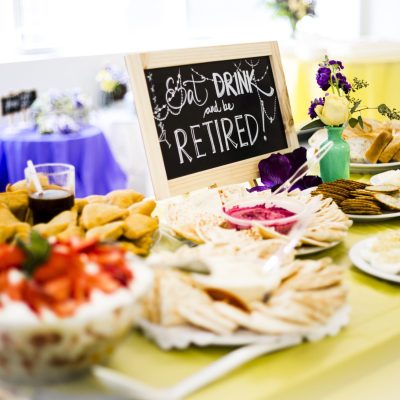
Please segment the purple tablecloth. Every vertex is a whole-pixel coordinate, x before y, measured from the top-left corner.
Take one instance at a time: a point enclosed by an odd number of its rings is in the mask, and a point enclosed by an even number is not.
[[[112,190],[125,188],[127,179],[125,174],[115,160],[103,134],[96,126],[85,126],[78,132],[65,135],[61,134],[40,135],[35,129],[26,129],[13,134],[7,133],[7,128],[0,128],[0,191],[4,191],[7,183],[24,179],[24,170],[27,160],[31,159],[34,164],[54,162],[73,164],[76,170],[76,197],[82,197],[93,194],[105,194]]]

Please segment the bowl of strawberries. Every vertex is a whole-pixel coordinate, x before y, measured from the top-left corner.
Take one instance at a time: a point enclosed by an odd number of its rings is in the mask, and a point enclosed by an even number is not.
[[[76,376],[89,369],[94,363],[102,362],[133,325],[135,316],[134,307],[138,300],[147,290],[151,284],[152,274],[140,259],[136,258],[117,245],[106,243],[101,243],[94,239],[72,238],[66,241],[47,241],[34,231],[29,242],[19,242],[14,245],[0,244],[0,379],[10,382],[59,382]]]

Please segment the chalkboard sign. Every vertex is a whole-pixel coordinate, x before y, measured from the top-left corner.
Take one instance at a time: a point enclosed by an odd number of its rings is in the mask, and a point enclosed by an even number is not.
[[[30,91],[24,91],[1,98],[1,111],[3,116],[23,111],[29,108],[33,103],[36,99],[37,95],[35,89]]]
[[[253,179],[257,176],[257,163],[269,153],[288,150],[298,145],[295,134],[276,42],[268,43],[181,50],[127,56],[127,66],[132,79],[138,113],[156,195],[160,198],[189,191],[215,183],[219,185]]]

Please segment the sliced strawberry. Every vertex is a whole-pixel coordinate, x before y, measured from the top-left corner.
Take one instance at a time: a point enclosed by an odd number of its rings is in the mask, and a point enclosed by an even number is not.
[[[4,244],[0,244],[0,271],[14,267],[20,267],[25,258],[23,251],[19,248],[15,246]]]
[[[79,305],[75,300],[70,299],[70,300],[65,301],[52,304],[50,307],[51,310],[60,317],[67,317],[73,315]]]
[[[99,241],[95,238],[87,239],[83,239],[76,237],[72,237],[74,238],[71,238],[69,243],[71,248],[72,249],[76,252],[86,252],[94,248],[98,242]]]
[[[22,294],[23,283],[21,282],[18,283],[13,285],[9,285],[5,291],[5,292],[9,297],[11,299],[15,301],[19,301],[23,300],[23,292]]]
[[[124,265],[118,265],[117,267],[113,266],[107,266],[103,267],[103,271],[108,274],[115,280],[121,284],[121,285],[126,287],[130,283],[133,278],[133,274],[131,270]]]
[[[55,279],[55,278],[66,275],[68,272],[73,256],[69,254],[64,254],[52,251],[52,252],[48,260],[34,272],[33,278],[38,282],[43,282]]]
[[[22,297],[24,301],[32,311],[36,313],[40,313],[41,308],[46,305],[46,300],[45,296],[39,286],[33,281],[22,281],[22,286],[21,291]]]
[[[64,276],[46,282],[43,286],[43,292],[53,300],[56,301],[64,301],[70,298],[71,286],[71,281],[68,277]]]
[[[91,289],[86,276],[82,274],[82,276],[72,278],[72,282],[71,295],[74,300],[79,303],[82,303],[88,300],[90,293]]]
[[[106,293],[110,293],[118,289],[120,286],[117,282],[107,275],[103,273],[98,273],[100,274],[94,275],[89,277],[89,281],[92,287]]]

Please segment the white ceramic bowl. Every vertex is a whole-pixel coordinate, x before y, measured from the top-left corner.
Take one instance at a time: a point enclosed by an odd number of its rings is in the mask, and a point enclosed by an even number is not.
[[[129,288],[120,289],[113,293],[107,294],[93,291],[91,301],[81,306],[72,317],[60,318],[49,312],[45,313],[39,318],[24,304],[19,302],[10,303],[0,311],[0,379],[8,382],[43,383],[64,381],[77,376],[88,370],[95,363],[103,361],[131,328],[135,318],[134,306],[138,299],[147,291],[152,281],[152,272],[140,259],[132,258],[129,262],[134,274],[134,278]]]

